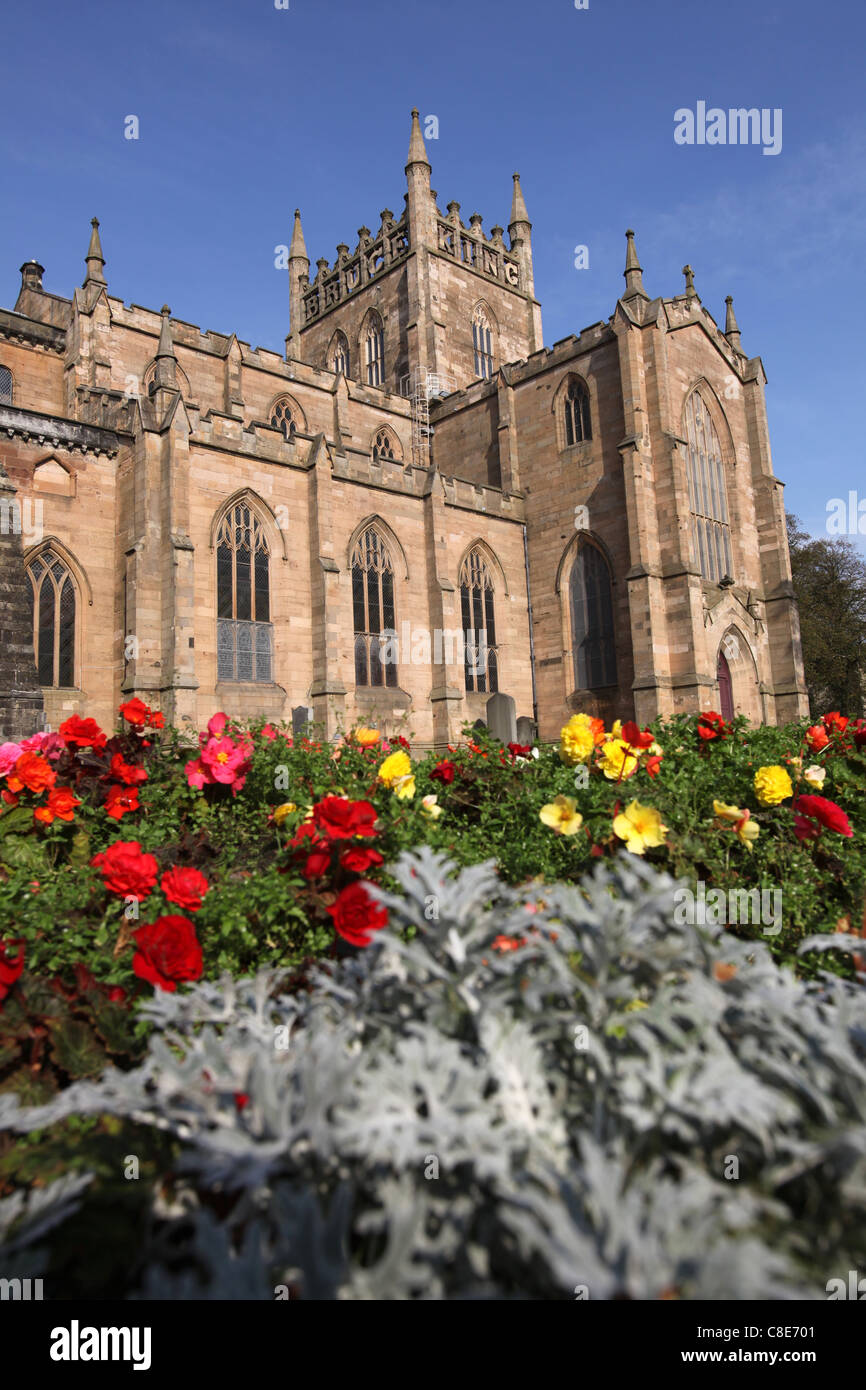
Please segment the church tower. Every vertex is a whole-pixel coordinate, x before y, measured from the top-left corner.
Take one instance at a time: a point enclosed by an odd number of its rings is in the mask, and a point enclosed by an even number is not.
[[[310,282],[306,252],[295,254],[301,220],[297,212],[290,264],[290,329],[286,353],[297,360],[336,371],[361,383],[406,395],[417,372],[437,375],[442,389],[459,389],[479,378],[490,379],[502,363],[526,358],[542,346],[541,310],[534,293],[531,230],[519,178],[515,173],[507,243],[499,224],[484,233],[482,214],[472,213],[467,224],[461,219],[459,202],[449,202],[444,213],[439,208],[418,111],[412,110],[404,209],[398,218],[386,207],[375,232],[361,225],[354,251],[341,242],[332,266],[325,258],[316,261],[317,273]]]

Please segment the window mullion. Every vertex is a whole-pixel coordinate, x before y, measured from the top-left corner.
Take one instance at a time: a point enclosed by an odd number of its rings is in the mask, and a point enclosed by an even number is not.
[[[55,686],[59,685],[60,665],[59,659],[60,639],[60,587],[55,581],[52,573],[50,576],[55,588],[53,639],[53,682]]]

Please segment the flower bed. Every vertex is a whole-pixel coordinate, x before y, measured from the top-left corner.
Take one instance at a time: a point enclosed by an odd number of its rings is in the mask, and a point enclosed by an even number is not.
[[[389,884],[388,866],[401,851],[426,843],[464,865],[494,858],[505,881],[577,881],[596,860],[635,854],[689,882],[707,922],[766,940],[772,952],[808,974],[819,958],[797,956],[798,945],[810,932],[862,932],[866,875],[866,723],[827,713],[815,726],[750,729],[711,712],[643,730],[574,715],[555,747],[504,746],[476,732],[442,754],[416,757],[407,739],[382,740],[374,729],[356,729],[335,745],[292,737],[271,725],[240,728],[218,713],[201,735],[196,756],[138,699],[121,706],[121,729],[110,737],[90,719],[70,718],[54,733],[0,746],[0,1001],[23,971],[70,982],[81,966],[119,1001],[230,970],[237,976],[264,965],[295,966],[306,958],[366,944],[386,920],[368,897],[365,883]],[[779,895],[772,918],[730,922],[719,900],[754,892]],[[852,957],[830,957],[834,969],[851,974]]]
[[[866,965],[866,724],[830,712],[814,725],[752,729],[710,711],[642,729],[574,715],[555,747],[504,746],[475,730],[441,753],[419,756],[409,741],[362,728],[329,745],[269,725],[240,728],[218,713],[192,749],[141,701],[131,700],[114,736],[75,716],[54,733],[0,746],[0,1238],[4,1271],[40,1271],[80,1295],[197,1296],[272,1297],[271,1285],[320,1297],[564,1296],[585,1278],[600,1297],[816,1297],[825,1269],[863,1264],[848,1235],[859,1162]],[[720,1166],[734,1157],[751,1175],[740,1199]],[[606,1223],[627,1207],[626,1262]],[[240,1269],[233,1253],[255,1223],[257,1253]],[[91,1230],[106,1231],[83,1266],[77,1254]],[[441,1095],[428,1090],[437,1075],[462,1078]],[[696,1253],[685,1229],[698,1220],[705,1234]],[[433,1160],[448,1176],[434,1190],[426,1168]],[[344,1255],[323,1274],[333,1237]],[[357,1177],[353,1196],[340,1181],[347,1164]],[[731,920],[735,899],[759,910]]]

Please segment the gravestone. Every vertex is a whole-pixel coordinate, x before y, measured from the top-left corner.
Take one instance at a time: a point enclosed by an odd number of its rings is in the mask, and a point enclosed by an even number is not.
[[[310,725],[312,724],[314,716],[314,712],[312,708],[304,706],[298,706],[292,708],[292,733],[293,739],[298,739],[308,734]]]
[[[491,734],[505,743],[517,741],[516,714],[515,700],[511,696],[501,693],[495,693],[489,698],[486,705],[487,723]]]
[[[534,744],[537,738],[537,726],[534,720],[527,716],[520,716],[516,722],[516,741],[523,746],[530,746]]]
[[[475,720],[472,727],[476,730],[487,731],[488,726],[485,720],[479,718]]]

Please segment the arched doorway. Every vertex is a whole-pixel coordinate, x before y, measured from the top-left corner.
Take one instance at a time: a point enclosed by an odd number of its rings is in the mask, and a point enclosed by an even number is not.
[[[719,686],[720,712],[724,720],[733,720],[734,714],[733,683],[729,665],[724,652],[720,650],[718,654],[717,673],[717,678]]]

